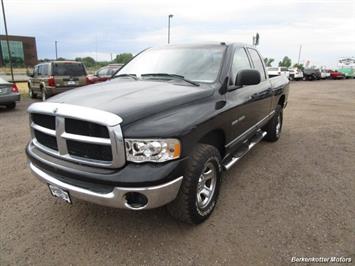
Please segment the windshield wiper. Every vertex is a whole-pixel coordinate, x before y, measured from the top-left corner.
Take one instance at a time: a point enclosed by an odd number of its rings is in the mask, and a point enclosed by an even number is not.
[[[115,75],[111,78],[127,77],[133,78],[134,80],[138,80],[137,76],[135,75],[137,74],[118,74],[120,75]]]
[[[141,77],[145,77],[149,76],[156,77],[169,77],[175,79],[179,79],[189,83],[195,86],[200,86],[200,84],[196,82],[187,79],[186,80],[184,76],[176,74],[160,73],[147,73],[145,74],[141,74]]]

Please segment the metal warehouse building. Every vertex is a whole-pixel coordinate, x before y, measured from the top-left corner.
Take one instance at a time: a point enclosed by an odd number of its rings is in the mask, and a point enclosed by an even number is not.
[[[15,66],[33,66],[37,64],[37,54],[36,41],[34,37],[20,36],[9,35],[9,43],[12,61]],[[9,61],[9,57],[7,44],[5,35],[0,35],[0,66],[8,65]]]

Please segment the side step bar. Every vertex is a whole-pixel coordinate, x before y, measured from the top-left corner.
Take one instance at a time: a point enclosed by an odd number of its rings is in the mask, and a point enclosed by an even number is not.
[[[228,170],[238,161],[249,151],[258,143],[264,138],[267,133],[267,132],[259,130],[251,139],[246,141],[246,142],[242,147],[241,149],[240,149],[233,155],[231,160],[223,165],[223,166],[225,170]]]

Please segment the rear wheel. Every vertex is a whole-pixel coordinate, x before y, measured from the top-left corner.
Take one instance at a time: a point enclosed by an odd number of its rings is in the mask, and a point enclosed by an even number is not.
[[[16,106],[16,102],[12,102],[14,103],[8,104],[6,106],[9,110],[10,108],[10,110],[15,108]]]
[[[264,139],[271,142],[275,142],[276,141],[280,138],[282,129],[283,121],[283,110],[281,105],[277,105],[273,118],[271,119],[265,127],[264,129],[267,133],[267,134]]]
[[[213,146],[205,144],[198,144],[194,150],[189,160],[186,172],[177,197],[174,201],[167,206],[168,210],[172,216],[181,221],[193,224],[199,224],[206,220],[212,213],[216,204],[219,192],[221,177],[221,168],[220,164],[221,158],[217,149]]]

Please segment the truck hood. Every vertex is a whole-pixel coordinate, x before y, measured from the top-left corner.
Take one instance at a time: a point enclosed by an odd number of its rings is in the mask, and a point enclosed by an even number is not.
[[[123,120],[123,124],[127,124],[175,107],[184,104],[213,95],[214,90],[210,87],[205,85],[198,86],[188,85],[183,82],[176,81],[173,82],[145,80],[141,81],[117,79],[109,81],[74,89],[70,91],[63,93],[49,99],[49,102],[63,103],[94,108],[110,112],[119,115]]]

